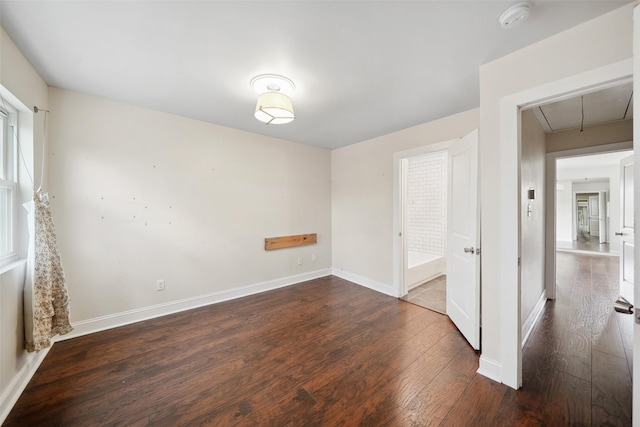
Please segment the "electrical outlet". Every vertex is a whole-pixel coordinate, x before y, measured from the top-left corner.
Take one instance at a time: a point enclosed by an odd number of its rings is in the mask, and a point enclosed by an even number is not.
[[[317,260],[316,254],[312,254],[311,256],[311,260],[312,262],[316,262]]]
[[[157,291],[161,291],[165,290],[165,281],[163,280],[157,280],[156,285],[156,289]]]
[[[299,264],[297,265],[302,265],[303,263],[303,259],[302,257],[298,257],[297,263]]]

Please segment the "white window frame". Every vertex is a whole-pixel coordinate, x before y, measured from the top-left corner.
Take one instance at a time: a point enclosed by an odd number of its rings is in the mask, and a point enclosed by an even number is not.
[[[5,207],[0,205],[0,229],[7,227],[8,232],[6,237],[2,232],[2,240],[8,238],[9,242],[9,248],[7,252],[2,252],[3,248],[0,245],[0,265],[5,265],[15,260],[17,256],[18,212],[17,214],[18,188],[18,178],[19,174],[18,167],[18,137],[17,110],[11,106],[6,104],[0,105],[0,113],[2,138],[0,141],[0,189],[9,189],[10,208],[4,211]],[[0,242],[2,245],[7,242]],[[2,217],[6,215],[6,220]],[[3,223],[5,220],[8,224]]]

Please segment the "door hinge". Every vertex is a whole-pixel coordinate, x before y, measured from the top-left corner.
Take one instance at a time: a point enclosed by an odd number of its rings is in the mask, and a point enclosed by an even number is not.
[[[521,265],[521,259],[522,258],[518,257],[517,262],[517,266],[520,267]]]

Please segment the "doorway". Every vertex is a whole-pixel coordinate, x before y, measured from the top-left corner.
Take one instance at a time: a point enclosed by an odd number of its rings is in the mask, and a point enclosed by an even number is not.
[[[613,312],[613,304],[620,292],[619,279],[624,266],[617,235],[621,234],[625,199],[622,183],[624,176],[623,160],[632,155],[632,118],[627,113],[632,100],[631,84],[622,84],[602,91],[627,91],[625,104],[619,120],[585,125],[582,116],[580,126],[561,130],[557,128],[553,137],[546,136],[546,166],[547,172],[546,243],[547,277],[545,295],[550,300],[540,307],[539,321],[533,324],[530,331],[523,331],[522,368],[522,387],[532,387],[539,379],[540,357],[541,351],[555,356],[547,362],[546,372],[553,378],[571,378],[577,388],[609,391],[615,400],[615,406],[598,400],[598,394],[575,395],[578,401],[598,420],[611,419],[623,425],[630,422],[631,410],[631,372],[633,352],[632,319]],[[602,138],[601,145],[583,144],[591,139],[597,142],[597,132],[608,127],[628,129],[627,135],[615,142]],[[577,148],[553,151],[554,146],[572,136],[577,136]],[[595,91],[590,99],[597,100],[602,94]],[[542,114],[548,123],[554,123],[549,114]],[[586,94],[577,97],[581,108]],[[617,386],[611,387],[613,376]],[[534,107],[544,111],[544,105]],[[523,278],[523,294],[526,284]]]
[[[448,158],[446,150],[402,159],[403,192],[404,230],[405,241],[404,248],[404,285],[407,292],[401,299],[442,314],[446,314],[446,260],[447,218]]]
[[[593,153],[577,156],[566,153],[556,153],[554,162],[556,166],[555,216],[556,230],[555,248],[557,251],[589,254],[593,252],[615,256],[619,256],[620,240],[615,233],[620,231],[620,160],[633,154],[632,150],[617,150],[619,151]],[[602,150],[608,150],[605,145]]]
[[[394,154],[394,281],[399,299],[409,293],[409,288],[414,284],[420,285],[420,280],[411,279],[409,265],[408,200],[407,181],[409,158],[438,153],[447,153],[440,158],[446,159],[446,178],[437,184],[442,192],[446,187],[446,199],[441,199],[441,209],[447,208],[441,219],[447,225],[437,233],[444,239],[439,247],[446,250],[446,257],[442,260],[446,274],[444,285],[445,312],[474,349],[480,349],[480,240],[479,227],[480,221],[478,203],[478,130],[476,129],[464,137]],[[438,277],[440,273],[431,271]],[[438,241],[431,236],[431,240]]]
[[[518,187],[520,170],[519,154],[521,146],[520,142],[520,115],[523,110],[547,103],[552,100],[568,99],[582,94],[632,81],[633,59],[627,59],[621,61],[504,96],[500,98],[499,121],[499,143],[502,162],[500,196],[501,202],[498,209],[502,230],[499,240],[501,262],[497,277],[500,297],[499,316],[502,320],[499,338],[499,363],[484,355],[480,359],[479,373],[498,380],[515,389],[522,387],[522,350],[523,336],[520,321],[521,312],[520,293],[521,289],[519,260],[520,248],[520,230],[521,188]],[[551,208],[555,202],[555,191],[546,191],[543,196],[547,207],[545,218],[545,280],[547,298],[555,298],[555,236],[555,221]],[[555,170],[549,171],[549,162],[546,162],[547,181],[555,185]],[[631,142],[618,149],[630,148]],[[573,149],[565,146],[560,149]]]

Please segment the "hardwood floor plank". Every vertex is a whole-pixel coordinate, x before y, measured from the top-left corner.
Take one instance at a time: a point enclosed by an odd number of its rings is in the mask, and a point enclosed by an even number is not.
[[[486,426],[513,425],[514,419],[507,420],[495,419],[496,412],[504,396],[507,391],[507,387],[482,376],[476,375],[449,412],[440,425],[443,426]]]
[[[591,425],[591,397],[590,382],[581,379],[562,372],[559,372],[554,375],[550,385],[550,392],[544,410],[544,417],[548,425],[561,426],[579,425],[584,426]]]
[[[493,425],[499,425],[528,426],[534,427],[544,426],[552,424],[553,420],[546,420],[543,415],[543,411],[539,409],[534,409],[527,404],[532,402],[530,391],[521,390],[516,391],[509,388],[505,393],[501,402],[496,411],[495,420]],[[535,407],[538,408],[542,405],[536,404]],[[543,400],[546,402],[546,395]]]
[[[470,347],[461,349],[459,353],[424,387],[418,392],[414,398],[405,405],[406,410],[395,416],[395,422],[404,425],[436,426],[440,424],[470,383],[478,366],[476,353]]]
[[[593,404],[592,409],[593,425],[615,425],[620,426],[631,425],[631,411],[632,407],[631,380],[625,359],[613,355],[594,350],[593,355],[593,368],[592,393]]]
[[[526,412],[526,409],[530,409],[541,414],[546,404],[548,398],[550,385],[556,372],[557,363],[561,357],[559,349],[549,345],[543,334],[534,333],[530,338],[523,352],[523,385],[521,389],[505,403],[515,405],[514,410]]]

